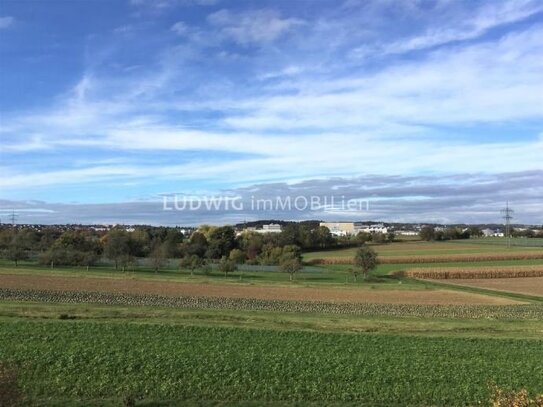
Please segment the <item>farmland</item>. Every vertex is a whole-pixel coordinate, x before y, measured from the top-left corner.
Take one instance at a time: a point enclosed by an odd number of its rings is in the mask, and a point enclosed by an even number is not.
[[[0,357],[6,361],[15,360],[31,368],[24,370],[21,377],[22,387],[30,389],[27,397],[54,405],[63,404],[68,400],[110,400],[132,394],[151,400],[222,400],[233,404],[249,400],[256,405],[273,402],[284,404],[306,402],[351,403],[373,405],[445,405],[474,404],[488,400],[488,383],[495,383],[505,388],[525,388],[532,392],[542,391],[543,373],[539,362],[543,357],[542,340],[439,338],[373,334],[367,335],[301,332],[257,329],[191,327],[166,324],[161,325],[59,321],[48,322],[32,321],[18,322],[2,322]]]
[[[400,242],[371,246],[377,251],[381,264],[443,263],[516,260],[543,260],[543,250],[541,246],[514,246],[504,249],[502,245],[486,243],[481,243],[481,239],[475,239],[476,243],[469,243],[456,241],[446,242],[422,242],[418,241]],[[304,259],[311,264],[350,264],[356,248],[305,253]]]
[[[46,276],[20,275],[8,275],[1,276],[0,288],[17,289],[35,289],[60,291],[108,292],[134,294],[147,294],[180,297],[250,298],[254,299],[288,301],[314,301],[358,303],[433,304],[467,304],[476,305],[513,303],[510,300],[462,292],[438,289],[432,290],[381,290],[344,288],[281,287],[257,286],[235,284],[223,285],[198,284],[134,280],[119,280],[92,278],[83,279]]]
[[[380,264],[368,279],[353,280],[346,265],[326,264],[306,267],[292,281],[275,267],[246,266],[227,276],[214,270],[206,272],[186,270],[165,266],[159,272],[143,267],[121,273],[107,264],[91,268],[65,267],[46,268],[28,260],[17,267],[3,261],[0,267],[0,362],[18,371],[18,385],[28,404],[46,406],[69,405],[120,405],[126,397],[133,397],[137,405],[241,405],[446,405],[487,404],[492,383],[506,390],[526,389],[533,395],[543,393],[543,371],[538,361],[543,357],[543,294],[536,288],[542,277],[486,279],[436,280],[417,280],[408,271],[416,267],[418,273],[454,273],[467,268],[473,273],[536,271],[543,267],[543,259],[521,258],[496,260]],[[422,256],[486,256],[500,253],[496,246],[465,243],[438,243],[408,242],[375,246],[382,258],[400,256],[415,259]],[[510,254],[537,253],[538,249],[512,248]],[[497,281],[509,281],[502,287]]]
[[[543,277],[543,265],[538,265],[528,266],[524,265],[510,266],[500,266],[496,265],[491,267],[458,267],[436,268],[411,268],[401,274],[410,277],[426,279],[477,279],[481,278],[485,279],[508,278]]]
[[[503,245],[494,243],[496,240],[486,243],[487,239],[473,239],[473,244],[471,238],[469,243],[464,241],[430,242],[413,241],[376,245],[371,245],[381,257],[390,256],[409,256],[440,255],[469,254],[503,253],[504,250]],[[344,249],[312,252],[304,253],[304,259],[311,260],[316,258],[341,257],[350,257],[354,256],[355,248]],[[519,244],[507,249],[510,253],[523,252],[529,252],[541,250],[543,245],[523,246]],[[527,239],[522,239],[525,243]]]

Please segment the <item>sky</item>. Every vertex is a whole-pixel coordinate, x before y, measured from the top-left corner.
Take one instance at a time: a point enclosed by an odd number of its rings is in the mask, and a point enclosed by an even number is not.
[[[451,223],[500,223],[500,210],[509,200],[518,223],[543,224],[543,3],[539,0],[468,1],[454,0],[235,1],[219,0],[98,0],[60,1],[0,0],[0,220],[5,223],[14,210],[20,223],[140,223],[173,225],[207,223],[219,224],[273,217],[279,219],[367,220]],[[237,200],[244,208],[169,208],[176,197],[200,202],[208,197]],[[250,207],[255,200],[296,199],[318,197],[318,205],[260,210]],[[357,207],[343,207],[346,200],[365,203]]]

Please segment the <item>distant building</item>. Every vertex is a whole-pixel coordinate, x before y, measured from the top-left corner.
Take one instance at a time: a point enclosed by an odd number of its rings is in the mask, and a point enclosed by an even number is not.
[[[356,235],[360,230],[360,224],[353,222],[321,222],[320,225],[321,227],[325,227],[329,229],[331,234],[335,236],[341,236]]]
[[[375,224],[371,225],[368,225],[363,227],[358,230],[364,232],[369,233],[381,233],[385,234],[388,232],[388,228],[383,225],[384,224]]]
[[[266,224],[262,226],[262,229],[258,229],[255,227],[248,227],[237,233],[237,235],[240,235],[244,233],[251,232],[263,234],[272,233],[279,233],[283,230],[282,229],[281,225],[277,224]]]
[[[267,224],[263,225],[262,229],[257,232],[261,233],[278,233],[282,231],[282,229],[281,225],[277,224]]]
[[[504,233],[500,231],[491,229],[490,228],[486,228],[481,231],[484,237],[504,237]]]
[[[418,236],[419,232],[415,231],[407,230],[399,230],[395,232],[396,235],[405,236]]]
[[[356,235],[360,232],[373,233],[387,233],[389,229],[382,224],[378,224],[364,225],[359,222],[321,222],[320,225],[328,228],[331,234],[335,236],[349,236]]]

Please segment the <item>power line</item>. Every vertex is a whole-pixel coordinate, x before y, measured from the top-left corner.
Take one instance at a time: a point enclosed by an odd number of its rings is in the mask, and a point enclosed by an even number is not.
[[[10,221],[11,220],[12,225],[15,225],[16,221],[18,217],[18,216],[15,212],[14,210],[13,210],[10,216],[9,217]]]
[[[506,203],[506,207],[500,211],[504,220],[505,226],[505,235],[507,239],[507,246],[510,247],[511,245],[511,220],[513,219],[513,215],[514,211],[509,208],[508,200]]]

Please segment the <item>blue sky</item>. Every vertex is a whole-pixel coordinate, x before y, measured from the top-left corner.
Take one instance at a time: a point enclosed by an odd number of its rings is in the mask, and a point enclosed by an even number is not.
[[[396,185],[395,206],[382,204],[381,211],[344,216],[389,220],[498,221],[496,210],[509,198],[517,209],[519,221],[543,224],[543,4],[540,0],[476,1],[369,0],[365,1],[228,1],[220,0],[22,1],[0,0],[0,216],[17,208],[23,221],[44,222],[65,221],[100,222],[196,223],[207,220],[205,215],[164,215],[157,204],[163,194],[243,194],[250,186],[259,191],[274,191],[279,183],[292,192],[305,185],[322,185],[315,193],[328,194],[349,183],[362,194],[379,195],[371,186],[377,181]],[[457,184],[465,201],[460,207],[439,194],[444,182]],[[275,214],[285,218],[307,217],[336,218],[342,214],[326,212],[306,214]],[[213,214],[217,223],[266,214]],[[421,195],[408,191],[412,180],[432,188]],[[482,182],[494,185],[483,197],[469,194]],[[520,191],[511,179],[531,179]],[[412,203],[428,202],[417,211],[405,209]],[[399,186],[389,177],[401,177],[403,184]],[[137,207],[142,202],[154,210]]]

